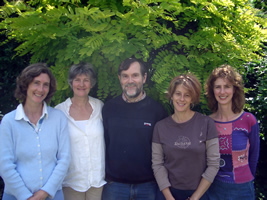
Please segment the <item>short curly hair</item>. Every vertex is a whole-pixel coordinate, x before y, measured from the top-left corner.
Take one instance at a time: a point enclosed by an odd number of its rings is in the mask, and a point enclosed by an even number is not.
[[[188,74],[184,74],[174,77],[171,81],[169,85],[167,96],[168,100],[171,100],[171,98],[173,95],[178,85],[183,85],[188,91],[192,98],[192,103],[195,104],[199,103],[200,99],[201,91],[201,85],[199,81],[196,76],[191,73],[186,73]]]
[[[49,91],[45,99],[43,100],[48,104],[56,91],[56,80],[51,71],[47,66],[45,63],[36,63],[28,66],[23,70],[17,78],[16,81],[16,88],[14,94],[15,98],[22,102],[22,104],[25,104],[27,96],[27,92],[29,84],[32,83],[33,79],[43,73],[48,75],[50,79],[50,84]]]
[[[245,98],[243,81],[242,77],[234,68],[227,64],[225,64],[214,69],[208,78],[205,84],[205,93],[207,98],[208,104],[208,106],[212,112],[216,112],[218,109],[218,103],[215,97],[214,92],[214,82],[219,78],[227,79],[233,86],[234,88],[234,93],[232,99],[232,110],[234,113],[238,113],[242,111],[245,103]]]

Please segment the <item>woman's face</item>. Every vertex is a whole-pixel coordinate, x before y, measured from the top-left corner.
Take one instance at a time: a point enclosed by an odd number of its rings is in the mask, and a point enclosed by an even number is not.
[[[189,92],[184,86],[180,85],[177,85],[175,91],[172,96],[171,99],[173,103],[175,112],[186,112],[190,110],[190,105],[192,102],[192,98]]]
[[[229,104],[230,105],[232,104],[232,100],[234,92],[234,88],[232,84],[226,79],[222,78],[218,78],[214,83],[214,89],[213,87],[214,95],[215,97],[218,103],[218,104],[225,105]]]
[[[91,84],[90,77],[88,75],[82,74],[81,75],[77,75],[73,80],[72,83],[72,87],[74,95],[75,96],[79,97],[83,97],[88,96],[89,93],[91,88]]]
[[[34,78],[32,82],[28,85],[26,101],[26,103],[31,103],[40,104],[43,102],[47,95],[49,91],[50,87],[50,80],[49,76],[45,73],[41,73],[40,75]]]

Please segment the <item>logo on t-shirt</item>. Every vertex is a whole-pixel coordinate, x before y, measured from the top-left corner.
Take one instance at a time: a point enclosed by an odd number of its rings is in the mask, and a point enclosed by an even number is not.
[[[151,126],[151,123],[145,122],[144,121],[144,125],[147,126]]]
[[[191,145],[191,142],[189,138],[184,136],[179,136],[177,140],[174,144],[176,147],[186,149],[187,147]]]

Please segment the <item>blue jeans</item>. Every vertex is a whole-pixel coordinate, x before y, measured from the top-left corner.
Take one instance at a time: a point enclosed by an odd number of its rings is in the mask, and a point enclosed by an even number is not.
[[[216,180],[214,180],[207,192],[208,196],[210,200],[255,200],[255,194],[253,181],[247,182],[248,183],[238,184],[226,183]]]
[[[194,190],[181,190],[170,187],[171,188],[169,188],[172,195],[175,199],[176,200],[185,200],[189,197],[193,196],[191,195],[196,191]],[[162,195],[162,191],[160,195],[159,193],[157,196],[157,200],[165,200],[165,198],[163,194]],[[206,192],[200,199],[201,200],[208,200],[208,197]]]
[[[54,200],[64,200],[63,192],[62,190],[58,190],[55,195],[53,199]],[[6,194],[4,191],[3,195],[2,200],[18,200],[12,195]],[[53,200],[50,198],[46,198],[46,200]]]
[[[102,195],[102,200],[155,200],[157,191],[159,190],[156,182],[150,182],[138,184],[127,184],[116,182],[108,182],[104,187]]]

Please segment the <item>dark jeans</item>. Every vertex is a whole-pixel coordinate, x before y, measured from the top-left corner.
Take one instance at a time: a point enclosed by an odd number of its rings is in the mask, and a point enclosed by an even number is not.
[[[247,182],[248,183],[238,184],[226,183],[216,180],[214,180],[207,192],[208,195],[210,200],[255,200],[255,194],[253,181]]]
[[[150,182],[138,184],[127,184],[115,182],[108,182],[104,187],[102,195],[102,200],[155,200],[157,192],[159,190],[156,182]]]
[[[194,193],[194,190],[181,190],[170,187],[170,191],[173,196],[175,199],[176,200],[185,200],[189,197]],[[157,200],[165,200],[165,198],[163,194],[162,195],[162,191],[160,195],[159,193],[157,196]],[[206,193],[199,199],[202,200],[208,200],[208,197]]]

